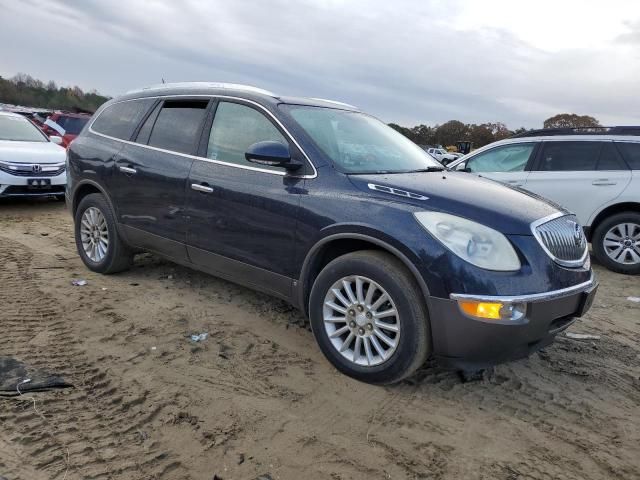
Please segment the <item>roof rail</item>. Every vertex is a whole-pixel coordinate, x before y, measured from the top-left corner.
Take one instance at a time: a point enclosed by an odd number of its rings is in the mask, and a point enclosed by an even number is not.
[[[277,95],[267,90],[252,86],[240,84],[216,82],[177,82],[175,83],[162,83],[148,86],[126,92],[128,94],[150,91],[151,90],[176,89],[181,88],[209,88],[228,89],[239,90],[261,94],[277,98]]]
[[[509,138],[535,137],[542,136],[575,135],[623,135],[640,136],[640,126],[600,126],[596,127],[577,127],[573,128],[569,127],[557,128],[548,128],[532,130],[524,132],[512,136]]]
[[[331,103],[338,105],[346,106],[346,107],[354,109],[359,110],[359,108],[351,104],[346,103],[344,102],[327,99],[314,97],[310,97],[311,100],[313,100]]]

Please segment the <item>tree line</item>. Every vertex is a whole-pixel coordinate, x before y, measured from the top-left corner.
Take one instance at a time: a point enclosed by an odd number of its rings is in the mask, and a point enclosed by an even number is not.
[[[500,122],[477,124],[466,124],[457,120],[452,120],[440,125],[428,126],[423,124],[412,127],[404,127],[394,123],[388,125],[419,145],[430,145],[455,146],[458,141],[471,141],[475,149],[493,142],[501,140],[517,134],[525,132],[529,129],[523,127],[513,130],[508,129],[505,124]],[[598,120],[591,116],[562,113],[546,119],[543,123],[543,128],[563,128],[567,127],[584,128],[601,126]]]
[[[92,112],[109,99],[94,90],[85,92],[77,86],[71,87],[58,87],[54,81],[44,82],[24,73],[19,73],[8,79],[0,78],[0,103],[5,103],[33,107],[64,110],[80,109]],[[525,131],[524,126],[512,131],[502,122],[475,124],[466,124],[457,120],[452,120],[440,125],[430,126],[422,124],[412,127],[404,127],[394,123],[388,125],[420,145],[433,145],[454,146],[459,141],[472,141],[474,149]],[[600,126],[599,122],[592,116],[563,113],[546,119],[543,124],[543,128],[588,127]]]
[[[4,103],[32,107],[62,110],[73,110],[78,109],[93,112],[110,98],[99,94],[94,90],[85,93],[79,86],[69,87],[58,87],[54,81],[44,82],[23,73],[19,73],[13,77],[6,79],[0,76],[0,103]]]

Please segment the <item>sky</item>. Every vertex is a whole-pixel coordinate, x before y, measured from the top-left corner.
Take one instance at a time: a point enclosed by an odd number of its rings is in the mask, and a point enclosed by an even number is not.
[[[545,118],[563,112],[592,115],[605,125],[640,124],[640,0],[535,0],[410,0],[170,0],[0,0],[0,75],[7,78],[21,71],[44,81],[54,80],[60,85],[75,85],[111,96],[161,81],[209,81],[243,83],[267,89],[277,94],[327,98],[351,103],[387,122],[410,126],[418,124],[436,125],[455,118],[466,123],[503,122],[512,129],[541,127]]]

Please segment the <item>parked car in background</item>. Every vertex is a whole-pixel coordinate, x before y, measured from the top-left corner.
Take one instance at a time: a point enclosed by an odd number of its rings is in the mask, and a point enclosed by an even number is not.
[[[64,149],[60,146],[62,139],[57,136],[48,137],[30,121],[22,115],[6,112],[0,112],[0,197],[9,196],[42,196],[53,195],[60,199],[64,199],[66,180],[65,164],[66,154]]]
[[[584,129],[549,129],[532,131],[488,145],[475,151],[449,166],[452,170],[463,170],[531,191],[555,202],[575,213],[593,247],[593,253],[604,266],[619,273],[640,274],[640,127],[603,127]]]
[[[50,115],[45,121],[42,128],[45,133],[50,136],[52,135],[59,136],[63,139],[62,146],[67,147],[77,136],[87,123],[91,117],[91,115],[80,113],[63,113],[57,112]]]
[[[430,148],[426,151],[435,158],[441,163],[445,166],[454,161],[459,157],[454,154],[448,152],[442,148]]]
[[[74,218],[77,250],[88,269],[107,274],[129,268],[135,251],[150,250],[171,260],[269,293],[291,302],[308,315],[320,349],[339,371],[370,383],[393,383],[410,375],[431,356],[465,371],[524,356],[546,345],[591,306],[597,285],[591,270],[585,237],[574,217],[560,207],[492,181],[457,172],[448,172],[422,149],[385,124],[351,106],[333,101],[282,96],[252,87],[223,84],[165,84],[133,92],[104,104],[68,150],[69,178],[67,201]]]

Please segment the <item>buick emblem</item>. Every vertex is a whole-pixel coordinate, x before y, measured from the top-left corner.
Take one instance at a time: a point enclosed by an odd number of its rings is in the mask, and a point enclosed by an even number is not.
[[[582,242],[582,233],[581,228],[579,224],[575,222],[569,222],[574,225],[572,225],[574,241],[576,246],[581,246]]]
[[[32,164],[32,169],[33,173],[40,173],[42,171],[42,167],[40,165],[36,164],[34,164],[33,166]]]

